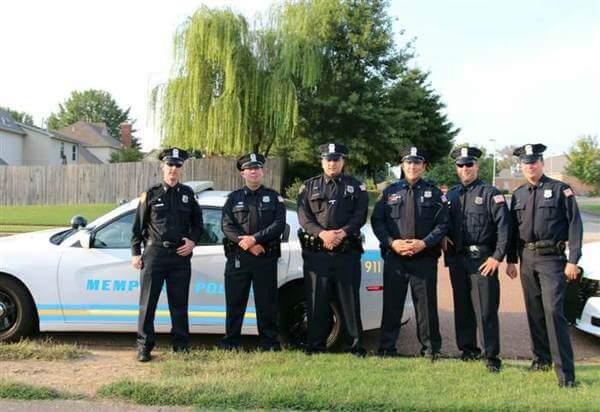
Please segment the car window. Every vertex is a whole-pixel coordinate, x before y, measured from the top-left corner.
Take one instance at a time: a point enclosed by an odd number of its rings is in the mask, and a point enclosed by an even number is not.
[[[197,245],[221,245],[224,237],[222,230],[222,225],[221,221],[222,217],[222,213],[220,209],[206,208],[202,209],[203,217],[203,225],[204,231]]]
[[[134,217],[134,212],[127,214],[109,224],[95,233],[93,247],[102,249],[107,248],[130,248],[131,243],[132,229]]]

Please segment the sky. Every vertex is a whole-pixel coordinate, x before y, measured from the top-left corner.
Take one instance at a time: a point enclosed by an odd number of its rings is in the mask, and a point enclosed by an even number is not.
[[[542,142],[548,146],[547,155],[564,153],[579,135],[600,133],[600,0],[512,0],[496,1],[474,0],[391,0],[389,12],[393,16],[397,42],[400,46],[412,39],[416,56],[412,64],[430,72],[431,84],[446,105],[447,117],[461,130],[455,141],[496,149],[509,145]],[[20,0],[3,4],[0,19],[0,105],[33,114],[36,124],[41,124],[74,90],[101,89],[110,92],[121,107],[129,107],[145,151],[160,145],[160,137],[149,110],[149,91],[168,78],[172,62],[172,40],[175,29],[203,3],[211,7],[227,5],[249,17],[267,9],[271,1],[115,0],[77,2],[70,0]]]

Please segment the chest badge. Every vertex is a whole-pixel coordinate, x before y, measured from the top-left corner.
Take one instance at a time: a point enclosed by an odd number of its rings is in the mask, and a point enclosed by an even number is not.
[[[424,192],[424,198],[431,198],[432,196],[432,191],[428,190],[427,190],[425,191]]]
[[[269,203],[270,201],[270,197],[268,196],[263,196],[262,201],[264,203]]]
[[[348,185],[346,188],[347,193],[354,193],[354,186]]]
[[[482,205],[483,203],[483,198],[479,196],[477,196],[476,198],[475,196],[474,203],[478,205]]]
[[[553,195],[553,193],[551,189],[548,189],[544,190],[544,198],[548,199],[552,197]]]
[[[189,199],[187,195],[182,195],[182,202],[184,203],[188,203],[188,201]]]

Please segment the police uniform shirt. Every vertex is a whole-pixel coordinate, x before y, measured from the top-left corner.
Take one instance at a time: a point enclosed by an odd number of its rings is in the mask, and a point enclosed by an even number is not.
[[[467,186],[461,185],[455,186],[447,193],[450,219],[450,228],[448,234],[454,244],[453,248],[456,252],[460,252],[470,245],[485,246],[495,248],[492,258],[502,262],[507,252],[510,232],[510,218],[505,198],[498,189],[491,185],[484,183],[481,179],[477,179]]]
[[[151,187],[148,191],[142,193],[134,220],[131,251],[133,256],[140,256],[142,242],[153,241],[161,242],[168,241],[178,246],[183,244],[181,239],[185,237],[197,244],[203,231],[202,212],[195,198],[193,190],[188,186],[178,183],[172,187],[163,183]]]
[[[511,200],[511,215],[513,224],[511,245],[507,259],[509,263],[517,263],[517,252],[518,244],[543,240],[562,241],[568,241],[569,249],[569,263],[577,263],[581,256],[581,252],[583,233],[583,225],[573,190],[565,183],[543,175],[535,186],[526,183],[515,190]],[[532,212],[527,213],[527,207],[530,194],[535,189],[535,206],[533,212],[533,220],[527,218]]]
[[[224,235],[235,244],[239,243],[239,236],[252,235],[258,244],[264,244],[279,239],[285,229],[286,219],[286,209],[281,196],[275,191],[261,185],[257,190],[253,191],[246,186],[230,193],[223,209],[223,218],[222,222]]]
[[[430,182],[421,179],[412,186],[415,205],[415,238],[423,240],[426,245],[426,249],[432,249],[437,246],[448,230],[448,214],[445,199],[440,189]],[[383,192],[374,209],[371,221],[374,232],[384,248],[390,246],[395,239],[407,239],[408,235],[404,233],[405,227],[402,221],[404,216],[407,194],[410,186],[407,180],[403,179],[388,186]]]
[[[317,237],[321,231],[343,229],[347,235],[355,237],[360,236],[360,229],[366,222],[368,207],[368,195],[366,191],[366,187],[357,180],[344,174],[331,178],[321,175],[308,179],[301,188],[298,200],[298,217],[300,225],[308,234]]]

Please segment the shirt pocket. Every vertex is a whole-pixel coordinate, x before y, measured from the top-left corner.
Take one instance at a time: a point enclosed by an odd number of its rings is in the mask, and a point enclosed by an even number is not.
[[[324,193],[318,193],[314,194],[314,192],[309,198],[309,203],[311,211],[316,215],[320,214],[325,211],[327,200]]]
[[[525,203],[523,202],[517,201],[514,207],[515,213],[516,214],[519,225],[522,224],[524,216],[525,210]]]
[[[261,203],[259,207],[259,214],[262,221],[268,223],[272,222],[274,219],[275,209],[275,205],[272,203]]]
[[[421,216],[427,219],[433,218],[437,209],[435,203],[431,200],[424,200],[424,201],[420,203],[420,210]]]
[[[476,228],[480,229],[487,224],[488,218],[487,214],[484,208],[478,207],[466,213],[467,222],[467,227],[468,229],[472,228]],[[477,233],[477,230],[471,232]]]
[[[157,222],[163,222],[167,220],[168,216],[168,208],[166,204],[164,203],[158,202],[150,205],[150,210],[151,220],[156,223]]]
[[[236,222],[239,224],[244,224],[248,222],[249,209],[248,206],[244,205],[237,205],[232,208],[232,213]]]
[[[386,205],[389,215],[392,219],[396,220],[401,218],[402,207],[403,205],[403,199],[399,196],[395,198],[388,198]]]
[[[554,194],[552,198],[545,198],[537,204],[538,209],[542,211],[542,216],[546,222],[546,220],[554,221],[560,219],[561,210],[560,205],[560,197]],[[546,223],[551,223],[550,221]]]

